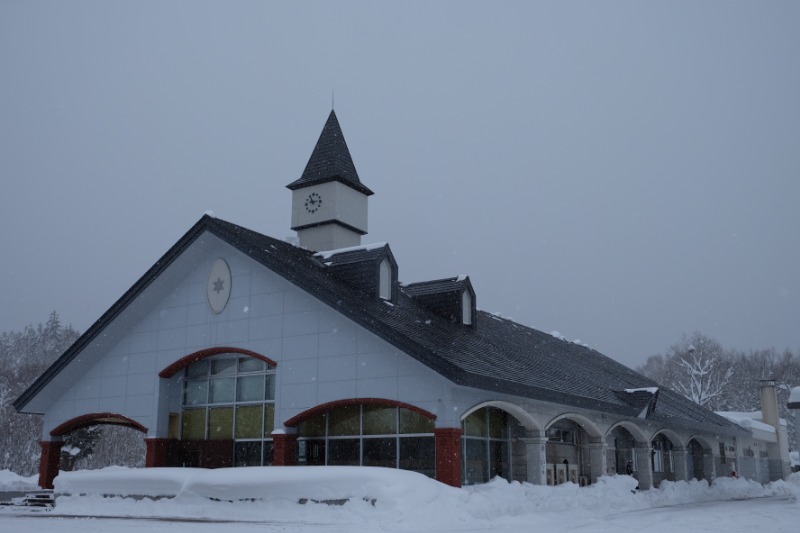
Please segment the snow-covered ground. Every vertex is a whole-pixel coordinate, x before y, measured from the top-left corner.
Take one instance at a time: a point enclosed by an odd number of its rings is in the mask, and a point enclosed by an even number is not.
[[[56,479],[57,503],[54,510],[44,511],[13,507],[0,508],[0,533],[26,531],[70,533],[158,531],[204,533],[229,531],[234,523],[236,531],[348,532],[475,531],[517,532],[538,530],[549,531],[637,532],[710,531],[747,532],[764,529],[770,533],[797,532],[800,522],[800,473],[793,474],[789,480],[763,485],[742,479],[718,478],[710,488],[705,482],[663,483],[661,489],[633,492],[636,481],[626,476],[605,477],[591,487],[581,488],[571,484],[546,487],[495,480],[485,485],[454,489],[414,473],[393,469],[346,467],[273,467],[207,470],[162,468],[152,469],[113,468],[60,474]],[[0,472],[0,490],[34,489],[35,478],[19,478],[7,472]],[[342,506],[298,500],[348,500]]]

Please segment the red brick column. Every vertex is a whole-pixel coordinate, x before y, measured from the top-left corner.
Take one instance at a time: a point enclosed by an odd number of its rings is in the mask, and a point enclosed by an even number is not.
[[[59,471],[61,449],[63,445],[63,441],[40,441],[41,450],[41,454],[39,474],[39,484],[40,488],[53,489],[53,482]]]
[[[456,487],[461,487],[462,483],[462,450],[461,443],[462,429],[458,428],[439,428],[434,429],[435,441],[436,463],[436,479],[441,482]]]
[[[294,466],[297,462],[297,436],[293,435],[280,433],[281,434],[273,434],[274,450],[274,455],[273,464],[276,466]]]
[[[168,465],[168,454],[170,439],[158,438],[145,438],[146,448],[146,458],[145,467],[163,467]]]

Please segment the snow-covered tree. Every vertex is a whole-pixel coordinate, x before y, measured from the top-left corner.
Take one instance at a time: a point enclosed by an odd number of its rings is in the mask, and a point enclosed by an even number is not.
[[[639,371],[663,385],[683,395],[697,404],[716,410],[728,408],[727,404],[726,389],[733,376],[733,369],[731,363],[731,352],[727,352],[717,341],[696,331],[690,336],[684,335],[680,341],[669,348],[665,355],[652,355]]]
[[[660,383],[713,410],[756,411],[760,409],[760,380],[765,379],[775,380],[777,384],[780,414],[787,422],[791,449],[800,448],[800,429],[797,415],[786,408],[788,393],[795,386],[800,385],[800,353],[794,354],[789,349],[781,353],[772,348],[743,352],[725,349],[715,340],[698,332],[689,337],[685,336],[662,355],[652,355],[638,371]]]
[[[0,332],[0,470],[8,469],[22,475],[32,475],[38,471],[41,450],[38,443],[41,438],[41,416],[26,414],[17,414],[12,405],[13,401],[59,356],[78,338],[79,333],[70,326],[63,326],[57,313],[52,312],[45,324],[27,326],[20,332]],[[142,433],[131,429],[114,426],[94,426],[73,432],[64,438],[61,469],[85,468],[89,469],[112,465],[133,466],[143,466],[145,454],[145,445]]]
[[[672,385],[676,391],[698,404],[715,410],[727,408],[724,395],[725,390],[733,375],[733,369],[723,347],[715,340],[696,332],[689,338],[684,337],[682,341],[670,348],[672,359],[677,367],[678,373]]]
[[[38,471],[38,464],[40,456],[41,420],[39,416],[17,413],[11,404],[62,352],[78,338],[79,334],[70,326],[62,326],[58,314],[52,311],[46,323],[35,326],[28,325],[20,332],[0,332],[0,469],[8,469],[23,475],[31,475]]]

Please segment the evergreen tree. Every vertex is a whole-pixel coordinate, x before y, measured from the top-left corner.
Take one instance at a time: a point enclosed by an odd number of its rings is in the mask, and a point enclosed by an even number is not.
[[[41,451],[38,442],[42,439],[41,417],[36,415],[18,414],[12,406],[13,401],[30,385],[79,337],[79,333],[70,326],[62,326],[57,312],[51,312],[46,323],[35,326],[29,325],[19,332],[0,332],[0,470],[9,469],[21,475],[32,475],[38,472]],[[130,466],[144,466],[145,445],[142,433],[131,429],[114,426],[91,426],[73,432],[65,436],[62,451],[61,469],[96,468],[113,465]]]
[[[62,326],[56,312],[52,312],[46,323],[36,326],[28,325],[20,332],[0,332],[0,469],[8,469],[23,475],[31,475],[38,471],[40,448],[38,443],[41,438],[41,416],[17,413],[11,404],[27,387],[35,381],[57,357],[79,337],[79,333],[70,326]]]

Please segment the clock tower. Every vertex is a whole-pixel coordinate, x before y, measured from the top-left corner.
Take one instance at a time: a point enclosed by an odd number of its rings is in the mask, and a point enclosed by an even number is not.
[[[292,192],[292,208],[291,229],[297,231],[300,246],[315,251],[330,250],[361,245],[361,236],[367,233],[367,199],[373,192],[360,182],[336,115],[332,109],[301,177],[287,186]]]

